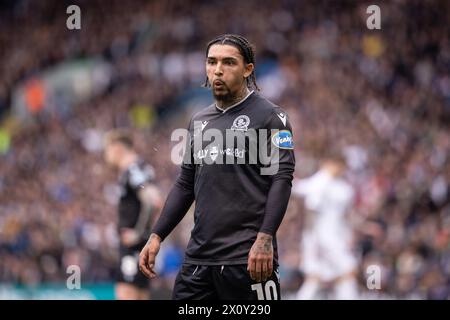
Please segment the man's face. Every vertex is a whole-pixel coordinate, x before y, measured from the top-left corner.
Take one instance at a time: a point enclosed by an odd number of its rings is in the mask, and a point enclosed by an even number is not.
[[[212,87],[212,91],[215,98],[217,100],[225,101],[230,100],[246,85],[245,78],[249,76],[252,73],[254,66],[253,64],[245,64],[242,56],[237,48],[231,45],[214,44],[209,49],[209,50],[206,62],[206,70],[208,79]]]

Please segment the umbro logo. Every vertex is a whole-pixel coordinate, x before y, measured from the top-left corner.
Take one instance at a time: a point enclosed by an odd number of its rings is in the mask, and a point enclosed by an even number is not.
[[[277,115],[280,119],[284,125],[285,126],[286,126],[286,122],[287,118],[285,114],[281,113],[278,113]]]

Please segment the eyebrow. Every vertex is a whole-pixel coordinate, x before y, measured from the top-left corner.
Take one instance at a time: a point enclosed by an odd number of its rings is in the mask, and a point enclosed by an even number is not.
[[[237,61],[239,60],[235,57],[234,57],[228,56],[230,57],[225,57],[221,59],[224,61]],[[207,60],[218,60],[218,58],[213,56],[209,56],[208,55]]]

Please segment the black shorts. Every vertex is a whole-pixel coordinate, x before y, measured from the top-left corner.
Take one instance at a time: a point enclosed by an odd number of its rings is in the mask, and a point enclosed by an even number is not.
[[[280,288],[278,270],[274,271],[269,279],[264,282],[257,283],[251,279],[246,265],[197,265],[184,263],[176,278],[173,292],[172,299],[177,300],[280,300]]]
[[[120,252],[118,269],[118,273],[117,282],[127,283],[143,289],[149,288],[149,280],[139,269],[139,258],[140,250],[144,247],[145,243],[144,244],[131,247],[120,247]]]

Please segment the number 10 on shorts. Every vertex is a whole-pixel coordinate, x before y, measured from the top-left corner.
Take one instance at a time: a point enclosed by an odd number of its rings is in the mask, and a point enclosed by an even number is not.
[[[259,283],[251,285],[252,290],[257,292],[257,296],[258,300],[277,300],[278,298],[277,294],[276,285],[274,281],[270,280],[266,282],[264,286],[264,291],[263,288],[263,283]]]

